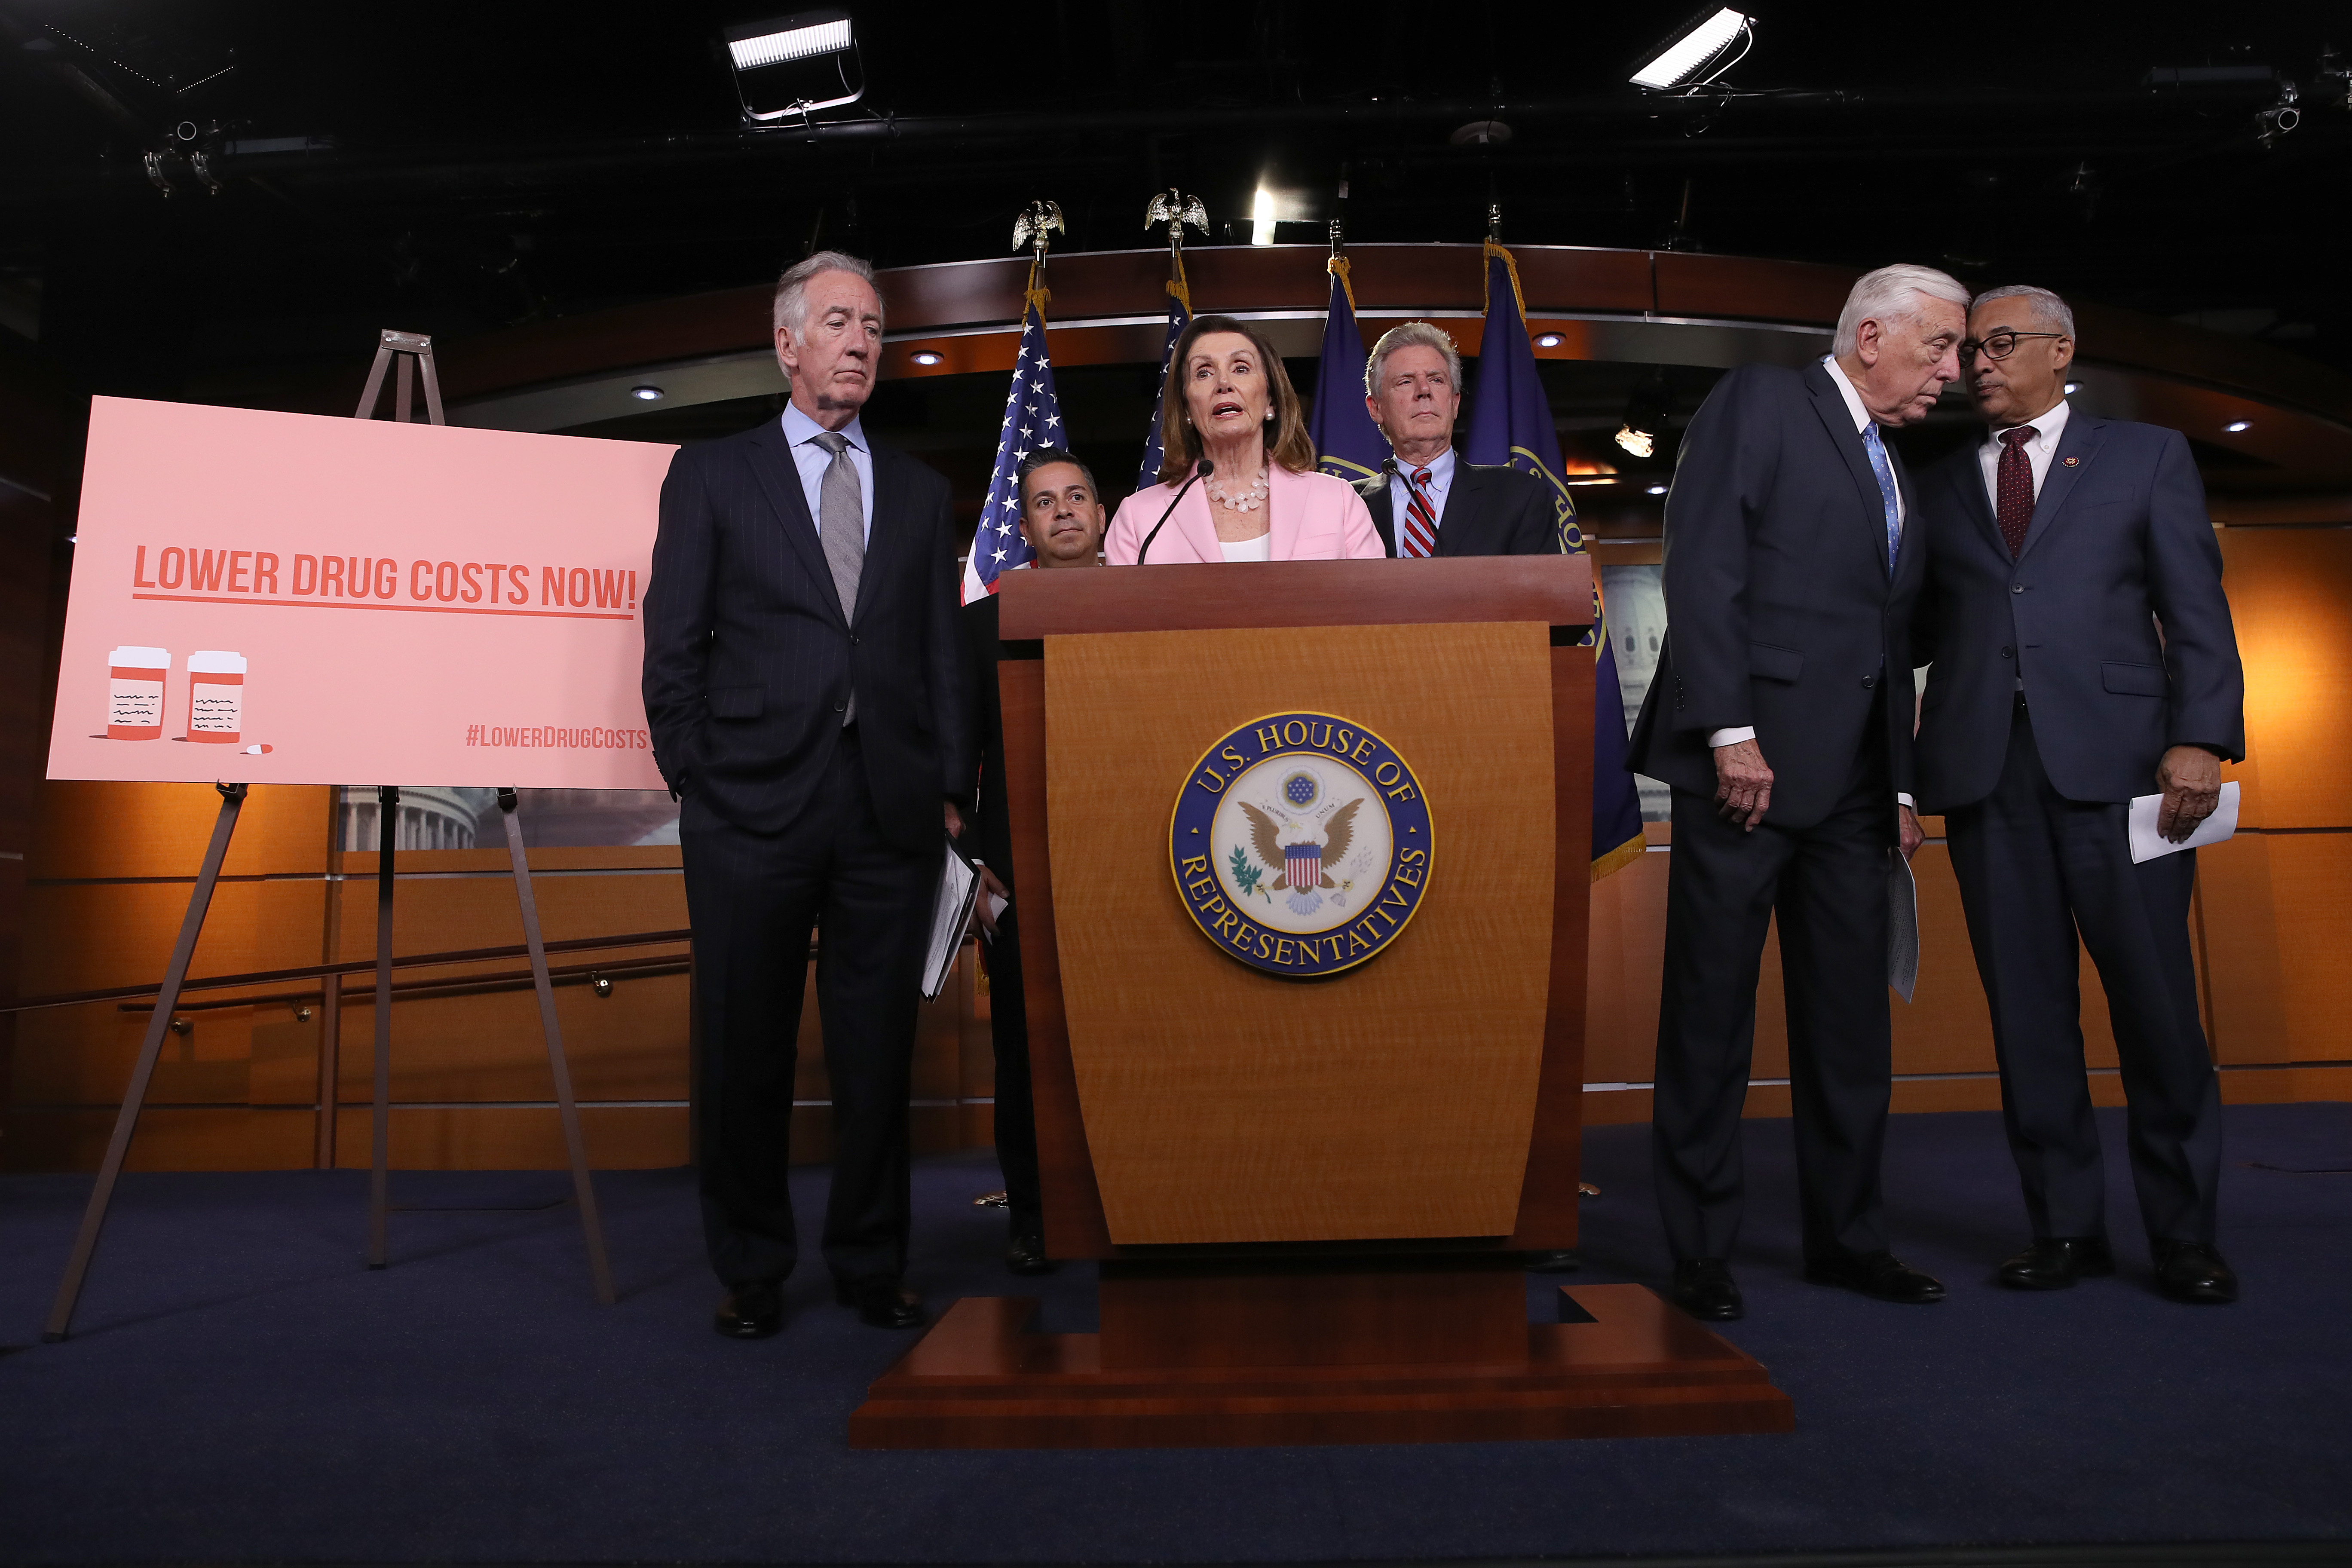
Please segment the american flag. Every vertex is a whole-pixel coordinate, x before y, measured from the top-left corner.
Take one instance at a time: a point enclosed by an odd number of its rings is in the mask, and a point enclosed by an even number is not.
[[[1191,320],[1188,291],[1182,291],[1181,279],[1169,285],[1171,301],[1162,356],[1162,369],[1148,430],[1136,487],[1140,490],[1159,484],[1164,451],[1161,437],[1161,422],[1171,360],[1174,346]]]
[[[1021,532],[1017,472],[1023,460],[1035,448],[1067,445],[1045,341],[1045,328],[1040,302],[1031,296],[1011,383],[992,476],[962,577],[961,602],[968,604],[994,592],[1001,574],[1030,564],[1034,555]]]

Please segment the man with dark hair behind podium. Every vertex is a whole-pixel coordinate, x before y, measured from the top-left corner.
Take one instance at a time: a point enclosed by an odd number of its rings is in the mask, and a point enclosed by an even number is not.
[[[1031,1087],[1017,914],[1012,897],[1012,847],[1003,777],[1004,740],[996,668],[1001,657],[998,600],[992,593],[963,607],[963,622],[973,679],[975,730],[982,742],[980,778],[963,847],[980,870],[982,892],[975,912],[985,934],[983,952],[989,979],[994,1070],[993,1138],[1005,1185],[1009,1228],[1006,1265],[1015,1274],[1043,1274],[1054,1268],[1044,1248],[1041,1186]],[[1022,531],[1041,570],[1098,566],[1108,517],[1090,470],[1065,448],[1050,447],[1033,452],[1018,470]],[[998,914],[991,900],[1008,900]]]
[[[683,447],[666,478],[645,609],[644,696],[656,763],[677,795],[700,1026],[697,1091],[702,1215],[709,1259],[728,1289],[714,1326],[730,1338],[774,1334],[797,1249],[788,1177],[797,1037],[812,928],[822,922],[816,979],[834,1110],[835,1163],[821,1247],[840,1300],[875,1327],[914,1328],[926,1315],[904,1282],[909,1219],[908,1095],[922,963],[941,866],[972,773],[950,486],[934,469],[866,437],[858,417],[877,378],[883,309],[866,262],[824,251],[785,272],[776,290],[773,339],[792,395],[782,416],[730,439]]]

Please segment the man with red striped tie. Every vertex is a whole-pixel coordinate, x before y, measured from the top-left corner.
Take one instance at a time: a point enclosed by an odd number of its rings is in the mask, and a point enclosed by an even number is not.
[[[1553,509],[1540,479],[1512,468],[1463,463],[1451,446],[1461,395],[1461,356],[1449,335],[1433,325],[1414,321],[1392,329],[1371,350],[1366,368],[1367,409],[1395,453],[1381,475],[1357,482],[1388,552],[1397,558],[1549,553],[1558,550]]]

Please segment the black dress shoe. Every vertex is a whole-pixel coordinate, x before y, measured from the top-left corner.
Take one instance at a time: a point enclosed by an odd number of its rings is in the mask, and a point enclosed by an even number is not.
[[[929,1321],[919,1296],[896,1279],[856,1286],[844,1281],[836,1283],[836,1297],[841,1304],[854,1308],[862,1322],[874,1327],[902,1330],[921,1326]]]
[[[1941,1301],[1947,1294],[1943,1286],[1934,1279],[1903,1264],[1889,1252],[1883,1251],[1808,1260],[1803,1274],[1808,1282],[1834,1286],[1883,1300],[1902,1304],[1927,1304]]]
[[[1042,1234],[1033,1231],[1021,1231],[1012,1235],[1005,1255],[1005,1262],[1009,1271],[1020,1276],[1040,1276],[1054,1273],[1059,1265],[1047,1256]]]
[[[2054,1290],[2073,1288],[2081,1278],[2114,1274],[2115,1267],[2109,1245],[2103,1237],[2037,1238],[2028,1248],[2002,1263],[1997,1274],[2001,1285],[2023,1290]]]
[[[2173,1300],[2192,1304],[2227,1304],[2237,1300],[2239,1290],[2237,1278],[2215,1247],[2207,1244],[2166,1240],[2153,1242],[2158,1291]]]
[[[714,1318],[714,1329],[725,1337],[751,1340],[768,1338],[780,1331],[782,1315],[782,1292],[779,1281],[739,1281],[720,1302]]]
[[[1581,1268],[1580,1256],[1573,1249],[1549,1249],[1524,1254],[1524,1267],[1528,1271],[1549,1274],[1575,1272]]]
[[[1670,1299],[1688,1314],[1702,1321],[1723,1321],[1737,1320],[1744,1315],[1744,1300],[1724,1259],[1702,1258],[1677,1261],[1669,1291]]]

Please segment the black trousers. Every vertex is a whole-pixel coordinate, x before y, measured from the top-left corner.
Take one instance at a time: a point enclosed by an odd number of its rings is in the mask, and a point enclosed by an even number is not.
[[[797,1245],[788,1181],[797,1044],[812,926],[822,924],[816,978],[836,1147],[821,1250],[835,1279],[856,1286],[897,1279],[905,1271],[909,1218],[908,1096],[922,957],[940,867],[937,855],[910,855],[881,838],[855,734],[845,734],[805,813],[781,835],[760,836],[722,822],[688,795],[679,825],[702,1028],[698,1099],[700,1201],[709,1260],[722,1281],[782,1280],[795,1266]]]
[[[1819,825],[1792,831],[1766,824],[1750,832],[1718,816],[1711,796],[1673,792],[1673,842],[1653,1125],[1654,1181],[1671,1252],[1677,1260],[1729,1255],[1744,1207],[1740,1121],[1752,1059],[1756,994],[1768,925],[1777,913],[1782,958],[1803,1242],[1809,1260],[1885,1249],[1880,1169],[1891,1083],[1887,881],[1895,843],[1895,800],[1885,759],[1867,743],[1844,795]]]
[[[1017,917],[1011,903],[999,918],[996,936],[982,944],[990,982],[991,1026],[994,1062],[993,1138],[1005,1187],[1011,1232],[1015,1236],[1042,1233],[1042,1202]]]
[[[2076,1237],[2105,1235],[2103,1156],[2087,1082],[2080,1020],[2080,943],[2088,947],[2107,997],[2127,1103],[2127,1148],[2142,1219],[2150,1238],[2210,1243],[2214,1239],[2222,1131],[2218,1081],[2202,1028],[2188,919],[2194,881],[2194,850],[2135,865],[2129,856],[2126,805],[2069,801],[2047,779],[2023,703],[2015,710],[2002,774],[1990,797],[1947,815],[1948,844],[1991,1016],[2008,1134],[2034,1236]]]

